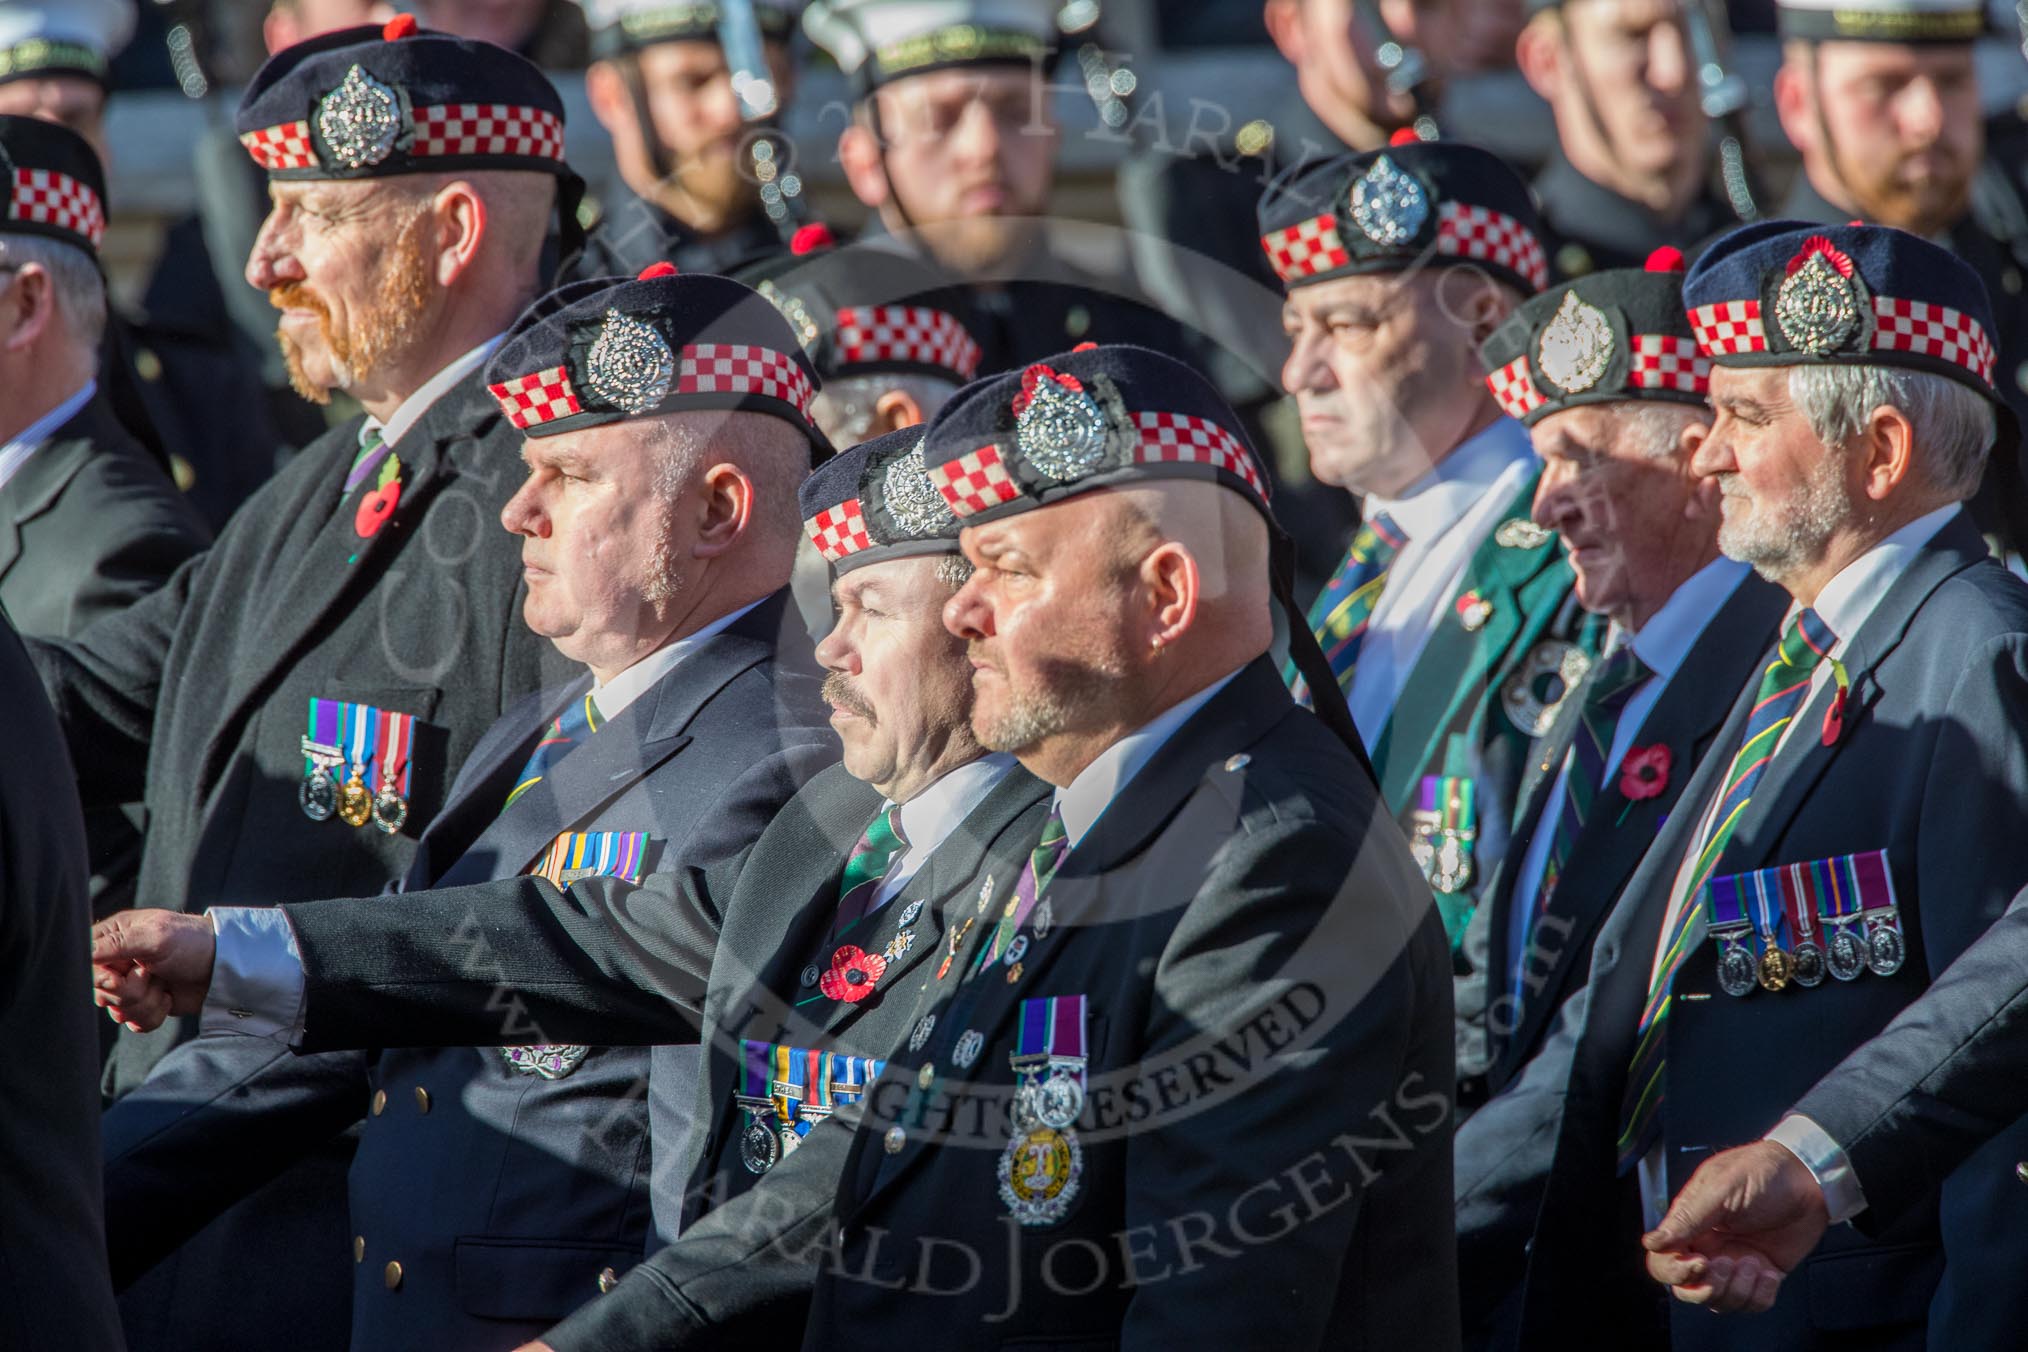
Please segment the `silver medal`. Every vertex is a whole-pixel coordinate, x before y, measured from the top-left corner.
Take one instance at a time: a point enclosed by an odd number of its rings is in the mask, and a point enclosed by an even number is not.
[[[310,820],[320,822],[328,820],[335,814],[337,806],[337,787],[328,769],[318,764],[298,786],[299,804],[303,812]]]
[[[1737,998],[1750,994],[1758,985],[1758,969],[1750,948],[1734,939],[1729,938],[1725,941],[1718,966],[1718,974],[1721,987],[1727,994]]]
[[[658,407],[666,396],[674,378],[675,358],[668,344],[654,326],[608,308],[600,335],[585,357],[586,387],[594,396],[624,412],[637,415]]]
[[[1856,980],[1867,967],[1866,947],[1847,925],[1838,925],[1829,940],[1827,962],[1831,975],[1842,982]]]
[[[366,73],[360,65],[353,64],[340,84],[323,98],[316,115],[317,131],[334,162],[342,168],[358,169],[381,163],[391,154],[402,127],[399,97],[391,87]]]
[[[1798,942],[1791,954],[1791,979],[1801,986],[1813,989],[1823,981],[1825,974],[1825,954],[1814,940],[1803,940]]]
[[[757,1175],[766,1173],[781,1156],[781,1148],[774,1131],[762,1120],[757,1118],[748,1124],[741,1137],[740,1147],[742,1163],[751,1172]]]
[[[1032,1098],[1033,1114],[1044,1125],[1060,1131],[1073,1125],[1081,1113],[1085,1097],[1083,1086],[1063,1067],[1056,1067],[1048,1079],[1040,1084]]]
[[[1871,929],[1867,939],[1867,965],[1874,974],[1884,977],[1891,976],[1900,970],[1905,959],[1905,943],[1899,930],[1890,924],[1880,923]]]
[[[372,820],[377,829],[388,835],[398,834],[406,822],[409,810],[407,801],[389,787],[382,786],[375,795],[372,802]]]

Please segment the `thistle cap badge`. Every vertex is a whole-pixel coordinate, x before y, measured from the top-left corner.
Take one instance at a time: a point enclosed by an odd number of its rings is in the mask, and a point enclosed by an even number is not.
[[[317,130],[332,158],[342,167],[355,170],[379,164],[391,154],[402,127],[400,100],[393,88],[370,75],[355,62],[339,85],[323,98],[316,115]]]
[[[1397,167],[1389,156],[1381,154],[1361,178],[1355,181],[1350,192],[1351,215],[1361,231],[1374,243],[1387,247],[1399,247],[1415,239],[1427,221],[1430,209],[1428,196],[1420,182]]]
[[[586,386],[595,396],[630,415],[638,415],[658,406],[665,399],[674,377],[675,358],[668,344],[652,325],[608,309],[599,335],[586,356]]]
[[[1605,376],[1616,350],[1611,323],[1604,312],[1580,298],[1574,290],[1566,292],[1555,315],[1542,331],[1538,343],[1538,370],[1564,392],[1578,394],[1595,386]]]

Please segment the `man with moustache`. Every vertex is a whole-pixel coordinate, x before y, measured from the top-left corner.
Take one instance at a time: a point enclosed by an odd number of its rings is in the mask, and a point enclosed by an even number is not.
[[[1526,301],[1481,350],[1489,381],[1509,413],[1527,426],[1542,467],[1532,520],[1557,532],[1569,549],[1579,603],[1612,621],[1604,653],[1541,741],[1522,786],[1514,840],[1467,932],[1464,951],[1488,975],[1484,1011],[1460,1008],[1459,1025],[1474,1035],[1459,1057],[1496,1093],[1515,1077],[1548,1037],[1554,1012],[1584,981],[1598,929],[1724,722],[1737,689],[1756,672],[1787,604],[1786,593],[1718,553],[1718,492],[1690,468],[1711,419],[1705,401],[1709,372],[1681,302],[1681,253],[1665,249],[1645,269],[1597,272]],[[1535,1216],[1526,1204],[1487,1217],[1477,1203],[1481,1177],[1507,1167],[1518,1145],[1511,1131],[1486,1131],[1475,1117],[1461,1126],[1457,1146],[1462,1280],[1467,1327],[1478,1325],[1521,1279],[1522,1244]]]
[[[1163,350],[1180,350],[1187,339],[1177,323],[1142,301],[1122,258],[1116,272],[1092,276],[1068,259],[1050,237],[1049,209],[1059,138],[1046,71],[1059,55],[1058,5],[1050,0],[815,0],[804,13],[804,29],[852,81],[854,104],[837,144],[838,160],[853,193],[872,215],[861,240],[868,248],[889,252],[919,275],[915,292],[962,285],[974,305],[973,333],[983,350],[985,370],[1004,370],[1084,340],[1140,342]]]
[[[406,20],[325,37],[272,58],[243,94],[237,121],[250,152],[269,170],[274,207],[247,265],[247,280],[275,298],[294,380],[315,397],[346,387],[368,411],[330,431],[249,501],[211,550],[183,566],[163,588],[71,642],[30,645],[72,751],[87,807],[142,800],[149,816],[136,893],[141,904],[179,910],[375,891],[405,873],[457,770],[499,713],[542,684],[545,645],[519,622],[522,565],[514,540],[494,524],[514,485],[515,434],[483,388],[479,368],[538,286],[537,265],[559,183],[574,183],[561,157],[561,103],[539,71],[498,48],[418,31]],[[341,1139],[221,1220],[127,1300],[136,1328],[173,1328],[172,1305],[188,1301],[212,1321],[205,1340],[258,1342],[286,1325],[305,1346],[342,1347],[349,1297],[342,1181],[352,1142]],[[196,1031],[181,1018],[153,1035],[123,1034],[107,1068],[109,1093],[129,1092],[168,1049]],[[231,1277],[279,1251],[304,1255],[297,1282],[249,1290]],[[457,108],[496,105],[498,125],[464,127]]]
[[[1515,45],[1516,63],[1531,87],[1548,103],[1556,121],[1557,146],[1549,164],[1533,185],[1543,216],[1553,268],[1565,278],[1598,270],[1639,267],[1654,249],[1678,240],[1701,241],[1735,222],[1732,211],[1711,190],[1712,165],[1695,55],[1682,9],[1687,0],[1528,0],[1529,18]]]
[[[1961,257],[1986,281],[1995,308],[1996,384],[2019,418],[2028,416],[2028,299],[2021,284],[2028,269],[2028,206],[1999,165],[1989,165],[1974,44],[1988,26],[1986,6],[1967,0],[1778,0],[1784,59],[1774,81],[1775,109],[1802,162],[1780,216],[1829,224],[1861,219],[1929,237]],[[1972,507],[1983,530],[2013,552],[2028,549],[2028,472],[2017,437],[2010,432],[1989,461],[1986,480]]]
[[[1530,743],[1547,731],[1566,693],[1588,671],[1596,630],[1571,596],[1571,572],[1553,533],[1529,519],[1539,473],[1524,427],[1506,415],[1479,366],[1477,350],[1523,300],[1547,284],[1547,264],[1527,186],[1492,153],[1460,143],[1410,140],[1383,151],[1318,163],[1277,180],[1259,205],[1262,246],[1288,288],[1283,320],[1292,343],[1282,382],[1296,399],[1315,477],[1362,497],[1365,520],[1308,618],[1373,758],[1385,802],[1411,834],[1454,945],[1461,939],[1485,876],[1499,862]]]
[[[611,138],[620,184],[572,272],[578,276],[633,275],[655,261],[668,260],[683,270],[729,274],[740,265],[784,248],[780,230],[763,213],[747,152],[746,129],[719,34],[717,7],[656,0],[590,0],[586,7],[595,59],[585,74],[585,93],[594,114]],[[788,46],[800,5],[797,0],[762,0],[752,5],[777,97],[784,109],[793,97],[795,75]]]
[[[493,971],[482,935],[523,897],[590,876],[635,883],[650,869],[697,868],[741,856],[805,778],[835,758],[835,743],[816,726],[815,681],[797,668],[801,629],[786,612],[786,587],[801,526],[793,498],[819,437],[807,416],[814,382],[781,318],[753,292],[720,277],[673,275],[666,263],[636,282],[582,284],[553,294],[519,320],[488,367],[489,387],[508,420],[526,433],[527,478],[500,518],[521,541],[528,577],[526,624],[589,674],[516,704],[478,744],[395,896],[363,901],[374,922],[433,929],[461,949],[464,971]],[[224,1204],[330,1134],[364,1123],[350,1175],[354,1348],[500,1345],[538,1332],[597,1294],[643,1254],[654,1221],[673,1235],[691,1156],[697,1048],[617,1049],[569,1042],[493,1002],[468,1047],[293,1057],[262,1037],[202,1037],[179,1048],[107,1116],[112,1251],[124,1275],[141,1269]],[[164,911],[125,913],[101,927],[99,953],[115,986],[132,960],[155,966],[171,941],[200,950],[207,1030],[298,1032],[303,963],[326,941],[388,953],[369,923],[320,928],[277,908],[216,907],[203,917]],[[171,1001],[105,996],[126,1020],[157,1022]],[[708,371],[727,351],[745,354],[703,383],[675,371]],[[281,1013],[256,1021],[259,997]]]
[[[972,386],[930,425],[923,454],[976,571],[944,611],[973,665],[975,733],[1057,788],[1039,841],[1021,870],[953,910],[965,933],[930,976],[930,1008],[854,1112],[836,1114],[761,1184],[544,1339],[556,1351],[704,1346],[780,1300],[815,1288],[804,1347],[832,1347],[841,1328],[885,1342],[1438,1347],[1456,1345],[1449,1223],[1447,964],[1438,920],[1356,754],[1291,701],[1269,656],[1271,521],[1258,465],[1209,383],[1171,359],[1137,348],[1099,346]],[[807,1156],[847,1152],[834,1199],[769,1204]],[[1288,1300],[1234,1300],[1245,1290],[1298,1292]]]
[[[1876,1236],[1837,1235],[1765,1317],[1733,1326],[1667,1300],[1641,1270],[1639,1238],[1706,1154],[1758,1135],[1845,1053],[1877,1032],[2003,912],[2028,870],[2016,806],[2028,785],[2028,588],[1991,559],[1964,509],[2005,408],[1994,384],[1990,313],[1977,275],[1941,248],[1906,233],[1870,226],[1803,228],[1768,222],[1725,236],[1685,278],[1684,302],[1711,372],[1715,424],[1691,463],[1724,494],[1719,547],[1783,588],[1792,600],[1778,645],[1737,697],[1718,737],[1598,933],[1587,985],[1560,1010],[1555,1031],[1518,1079],[1466,1127],[1520,1148],[1483,1186],[1541,1199],[1527,1251],[1518,1345],[1552,1346],[1609,1325],[1623,1347],[1792,1348],[1846,1336],[1886,1347],[2006,1346],[2027,1314],[2012,1282],[2028,1235],[2003,1179],[2024,1150],[2019,1124],[1946,1182],[1938,1198]],[[1810,1132],[1776,1133],[1807,1159],[1821,1144]]]

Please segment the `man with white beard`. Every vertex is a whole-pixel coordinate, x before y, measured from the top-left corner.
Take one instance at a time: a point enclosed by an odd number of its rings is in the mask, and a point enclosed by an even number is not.
[[[1564,1004],[1555,1033],[1530,1067],[1467,1126],[1521,1144],[1479,1190],[1537,1204],[1520,1315],[1520,1347],[1569,1345],[1581,1331],[1613,1326],[1618,1348],[1784,1349],[1816,1345],[1832,1328],[1870,1346],[2009,1345],[2028,1310],[2013,1278],[2028,1247],[2028,1215],[1996,1180],[2011,1176],[2028,1134],[2019,1123],[1944,1182],[1937,1198],[1885,1235],[1835,1234],[1764,1317],[1734,1325],[1668,1301],[1643,1274],[1638,1239],[1707,1154],[1764,1133],[1809,1086],[1910,1002],[2008,906],[2028,868],[2018,809],[2028,784],[2028,588],[1990,559],[1966,508],[2005,410],[1994,377],[1991,309],[1976,273],[1937,245],[1885,227],[1765,223],[1725,236],[1684,280],[1684,302],[1711,376],[1715,425],[1692,461],[1722,492],[1721,550],[1782,587],[1793,599],[1777,647],[1748,686],[1598,936],[1587,987]],[[1774,1134],[1808,1164],[1828,1170],[1836,1148],[1806,1122],[1790,1121]]]

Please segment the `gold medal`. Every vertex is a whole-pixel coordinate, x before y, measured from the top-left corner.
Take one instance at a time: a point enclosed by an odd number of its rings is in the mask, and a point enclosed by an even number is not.
[[[1789,984],[1792,973],[1791,959],[1786,952],[1778,948],[1769,948],[1761,957],[1758,970],[1758,977],[1760,986],[1771,993],[1781,991]]]
[[[350,778],[339,788],[338,815],[342,821],[355,828],[363,827],[371,817],[373,802],[364,782],[362,768],[355,765]]]

